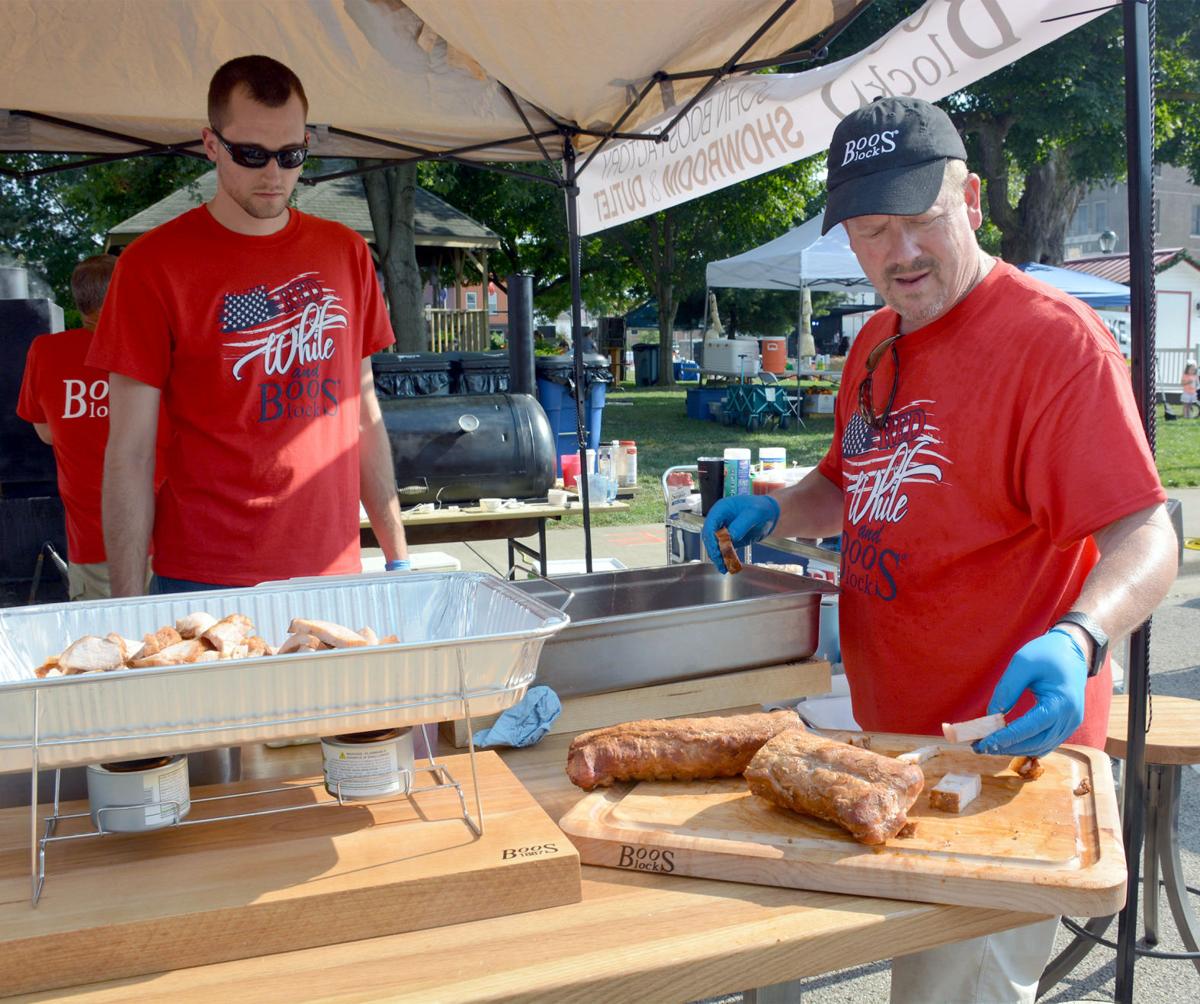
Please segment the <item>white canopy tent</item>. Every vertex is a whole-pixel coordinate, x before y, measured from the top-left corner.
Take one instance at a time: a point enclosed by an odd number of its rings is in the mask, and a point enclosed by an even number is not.
[[[560,127],[570,127],[576,152],[588,153],[617,122],[626,133],[708,87],[712,77],[701,74],[657,84],[658,74],[724,67],[731,61],[771,60],[818,35],[863,5],[865,0],[654,0],[607,0],[591,3],[562,0],[156,0],[0,0],[5,37],[0,110],[0,150],[111,154],[196,143],[205,118],[205,94],[214,68],[229,59],[252,51],[276,57],[296,71],[307,89],[316,156],[384,157],[451,152],[476,161],[541,160],[545,142],[560,156]],[[631,99],[644,89],[645,98],[627,115]]]
[[[709,263],[706,267],[706,285],[711,288],[724,288],[841,291],[854,287],[870,288],[870,284],[849,245],[845,229],[840,223],[821,237],[823,214],[819,214],[799,226],[764,244],[732,257]]]

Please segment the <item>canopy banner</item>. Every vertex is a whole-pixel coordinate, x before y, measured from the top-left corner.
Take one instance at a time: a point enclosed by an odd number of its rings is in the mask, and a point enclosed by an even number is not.
[[[673,129],[668,141],[626,140],[609,144],[579,176],[579,221],[581,233],[588,234],[624,223],[754,177],[827,149],[838,121],[847,113],[879,96],[916,96],[932,101],[941,99],[1045,45],[1109,10],[1093,0],[932,0],[860,54],[798,74],[752,74],[729,79],[714,87]],[[676,108],[647,123],[641,131],[659,134],[678,112]]]

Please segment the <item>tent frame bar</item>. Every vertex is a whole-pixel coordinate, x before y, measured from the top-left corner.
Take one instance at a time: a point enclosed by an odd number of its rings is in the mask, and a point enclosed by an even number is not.
[[[1155,383],[1155,286],[1153,266],[1153,113],[1154,91],[1150,64],[1153,57],[1151,10],[1148,0],[1123,0],[1124,27],[1125,103],[1130,249],[1130,284],[1131,364],[1134,393],[1152,455],[1156,444]],[[1152,617],[1131,633],[1126,681],[1129,711],[1123,785],[1122,833],[1127,865],[1127,897],[1119,916],[1114,999],[1122,1004],[1133,1004],[1141,855],[1145,826],[1145,749]]]
[[[505,96],[524,124],[528,133],[535,143],[545,162],[552,170],[556,179],[561,183],[563,179],[554,160],[541,140],[541,135],[535,131],[519,101],[507,85],[501,84],[501,88]],[[539,108],[538,112],[553,123],[553,119],[546,113]]]

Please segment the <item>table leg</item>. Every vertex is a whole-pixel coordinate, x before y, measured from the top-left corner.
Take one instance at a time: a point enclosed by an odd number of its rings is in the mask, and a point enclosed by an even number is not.
[[[540,565],[542,577],[544,578],[548,577],[548,560],[546,538],[546,519],[538,519],[538,533],[540,556]]]
[[[1046,967],[1039,982],[1037,994],[1039,998],[1065,978],[1087,955],[1097,945],[1093,940],[1078,935]],[[1097,937],[1102,937],[1115,919],[1114,915],[1106,917],[1091,918],[1084,926],[1085,930]]]
[[[1161,781],[1164,810],[1166,815],[1158,834],[1159,852],[1166,894],[1182,941],[1189,952],[1200,952],[1200,926],[1191,908],[1179,854],[1178,825],[1180,788],[1182,768],[1178,765],[1154,767],[1162,772]],[[1200,973],[1200,957],[1192,961]]]
[[[1143,878],[1143,911],[1145,932],[1144,941],[1149,946],[1157,946],[1159,939],[1158,898],[1159,876],[1158,862],[1159,854],[1159,828],[1165,803],[1162,788],[1162,765],[1147,765],[1146,778],[1146,797]]]
[[[516,553],[515,542],[513,538],[507,538],[507,578],[514,581],[516,577]]]

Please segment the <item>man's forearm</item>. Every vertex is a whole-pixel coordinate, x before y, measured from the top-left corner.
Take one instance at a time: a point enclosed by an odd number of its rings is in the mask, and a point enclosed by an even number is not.
[[[381,420],[365,423],[360,431],[360,495],[372,527],[386,560],[408,557],[407,546],[396,488],[393,460],[385,426]]]
[[[1178,541],[1164,505],[1157,505],[1116,521],[1094,535],[1101,557],[1088,577],[1073,608],[1087,613],[1094,618],[1111,638],[1121,638],[1145,621],[1165,596],[1175,578],[1178,561]]]
[[[781,516],[773,532],[777,536],[789,537],[820,538],[841,535],[843,522],[843,496],[841,490],[815,468],[795,486],[773,493],[781,508]]]
[[[110,449],[106,452],[102,496],[103,531],[113,597],[141,595],[145,590],[148,551],[154,519],[153,462],[139,463]]]

